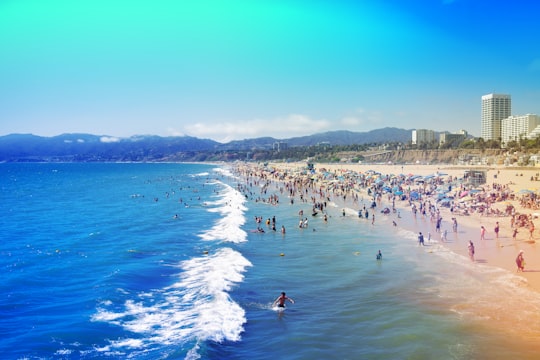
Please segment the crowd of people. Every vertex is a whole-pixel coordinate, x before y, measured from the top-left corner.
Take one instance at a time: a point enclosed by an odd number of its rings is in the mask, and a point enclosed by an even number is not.
[[[345,208],[358,208],[358,217],[372,220],[370,224],[375,225],[375,210],[383,208],[381,214],[394,216],[392,224],[397,227],[401,209],[409,208],[413,215],[430,220],[432,226],[442,242],[447,241],[447,230],[443,228],[443,217],[441,211],[444,207],[449,211],[451,219],[449,224],[455,234],[458,230],[458,216],[495,216],[502,219],[508,216],[513,239],[515,242],[520,228],[526,228],[531,241],[535,235],[534,217],[530,214],[520,214],[510,201],[518,200],[522,207],[533,208],[540,207],[540,199],[535,194],[528,192],[517,194],[506,184],[493,183],[474,186],[455,176],[451,176],[438,172],[432,175],[422,176],[411,174],[385,174],[372,170],[361,172],[347,170],[329,171],[325,169],[292,169],[261,166],[253,164],[243,164],[235,169],[236,173],[244,179],[244,184],[241,188],[245,195],[254,201],[277,205],[281,196],[289,196],[291,203],[298,201],[311,206],[313,216],[321,214],[327,222],[326,209],[329,203],[336,203],[343,207],[342,216],[346,215]],[[470,259],[475,262],[475,247],[470,239],[467,246]],[[308,217],[299,216],[298,228],[308,228]],[[481,224],[479,240],[486,240],[487,229]],[[498,220],[493,232],[495,238],[499,239],[500,225]],[[425,245],[424,235],[420,232],[418,236],[418,245]],[[275,219],[268,219],[271,229],[276,232]],[[524,260],[518,263],[518,270],[523,271]],[[432,240],[432,233],[427,231],[428,242]],[[504,204],[506,209],[500,210],[500,204]],[[285,235],[285,227],[280,231]],[[522,251],[517,257],[523,257]],[[389,206],[383,207],[383,203]]]

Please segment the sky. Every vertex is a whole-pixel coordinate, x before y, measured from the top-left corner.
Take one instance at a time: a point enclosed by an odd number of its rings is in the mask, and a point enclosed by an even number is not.
[[[462,129],[480,137],[481,96],[490,93],[511,94],[513,115],[540,114],[540,2],[527,0],[368,0],[362,1],[328,0],[220,0],[0,0],[0,135],[19,133],[52,136],[67,133],[85,133],[123,137],[136,135],[191,136],[223,142],[267,136],[282,139],[336,130],[364,132],[387,127],[457,132]]]

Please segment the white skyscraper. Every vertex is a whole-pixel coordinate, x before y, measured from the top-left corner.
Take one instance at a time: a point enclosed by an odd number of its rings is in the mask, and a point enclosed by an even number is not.
[[[481,137],[485,140],[500,140],[502,135],[501,132],[501,120],[507,118],[511,115],[511,99],[510,95],[502,94],[490,94],[482,96],[482,107],[481,130]]]

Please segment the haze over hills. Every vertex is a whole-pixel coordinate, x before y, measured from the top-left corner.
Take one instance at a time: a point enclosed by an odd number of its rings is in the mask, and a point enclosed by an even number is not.
[[[288,147],[311,146],[323,143],[331,145],[340,145],[367,144],[397,142],[408,143],[411,138],[411,130],[392,128],[384,128],[365,132],[337,131],[321,133],[308,136],[280,139],[269,137],[232,141],[224,144],[208,139],[201,139],[189,136],[173,137],[164,137],[149,135],[120,138],[110,136],[86,134],[66,134],[50,137],[44,137],[28,134],[12,134],[0,137],[0,161],[132,161],[201,160],[201,154],[229,151],[243,151],[270,150],[276,142],[286,143]]]

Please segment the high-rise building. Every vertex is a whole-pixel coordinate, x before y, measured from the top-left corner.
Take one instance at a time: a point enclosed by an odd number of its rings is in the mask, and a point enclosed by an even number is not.
[[[527,115],[514,116],[510,116],[502,120],[501,125],[501,132],[502,144],[503,146],[507,145],[509,141],[518,141],[522,138],[533,138],[537,136],[534,132],[540,124],[540,116],[533,114],[525,114]]]
[[[501,132],[501,120],[510,117],[511,113],[511,96],[504,94],[489,94],[482,97],[481,137],[485,140],[500,140],[502,135]]]

